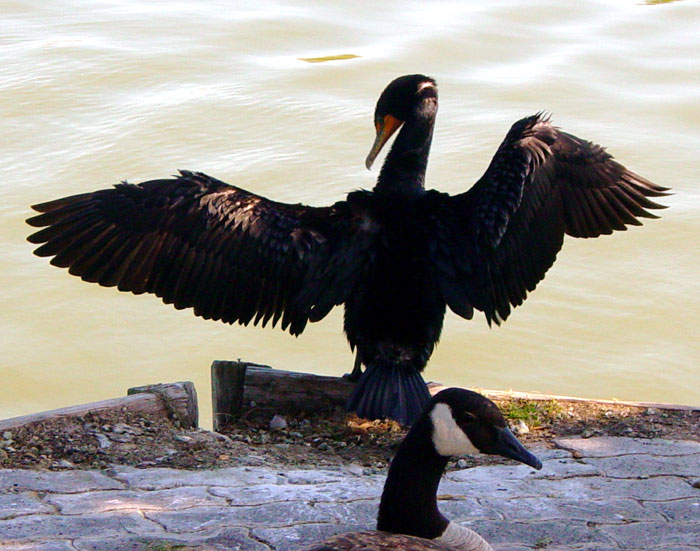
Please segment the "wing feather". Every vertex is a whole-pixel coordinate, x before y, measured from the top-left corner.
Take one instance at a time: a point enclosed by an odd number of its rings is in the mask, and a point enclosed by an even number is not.
[[[631,225],[641,225],[639,218],[658,218],[650,210],[666,208],[650,199],[667,195],[668,189],[657,185],[630,171],[614,160],[602,147],[559,130],[551,124],[548,117],[539,114],[517,121],[508,133],[482,178],[467,192],[449,198],[446,202],[447,214],[438,222],[440,240],[449,246],[438,247],[434,254],[443,295],[451,309],[461,315],[473,307],[483,311],[489,323],[499,323],[507,318],[513,307],[520,305],[543,277],[554,261],[563,243],[564,234],[587,238],[624,230]]]
[[[34,252],[40,256],[52,257],[50,262],[85,280],[137,294],[152,293],[179,309],[193,307],[196,315],[228,322],[277,324],[297,335],[303,330],[313,309],[313,320],[320,319],[335,305],[344,302],[356,279],[359,248],[367,245],[368,240],[356,237],[367,234],[345,201],[329,207],[312,207],[274,202],[200,173],[182,171],[178,177],[135,184],[122,183],[112,188],[46,202],[32,207],[39,213],[27,222],[38,229],[27,240],[40,246]]]

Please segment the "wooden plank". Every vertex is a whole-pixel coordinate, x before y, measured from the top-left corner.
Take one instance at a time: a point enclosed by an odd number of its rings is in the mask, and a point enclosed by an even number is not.
[[[323,376],[280,370],[239,361],[227,363],[234,364],[244,373],[243,382],[239,382],[233,399],[236,403],[235,415],[246,414],[253,409],[263,412],[281,413],[291,411],[304,411],[308,412],[329,411],[338,406],[344,406],[355,384],[341,377]],[[564,402],[584,402],[600,404],[623,405],[664,410],[698,411],[700,406],[695,406],[650,402],[639,402],[608,400],[600,400],[563,396],[472,388],[491,399],[556,400]],[[432,395],[447,387],[439,383],[430,382],[427,387]]]
[[[153,394],[159,397],[166,409],[167,413],[172,420],[179,422],[183,428],[197,428],[199,419],[198,402],[196,390],[194,384],[188,381],[174,383],[156,384],[142,386],[129,388],[126,394],[129,396],[141,394]]]
[[[247,414],[254,411],[258,413],[286,413],[332,411],[335,407],[344,405],[354,386],[352,382],[340,377],[323,376],[275,369],[263,365],[240,361],[214,361],[211,367],[212,381],[212,399],[214,430],[218,430],[242,414]]]
[[[324,376],[252,366],[248,366],[245,377],[244,394],[244,407],[253,407],[271,409],[279,409],[284,411],[295,410],[314,412],[325,410],[331,410],[338,406],[344,406],[354,387],[354,383],[341,377]]]
[[[240,416],[243,400],[244,380],[249,363],[238,361],[214,361],[211,366],[212,415],[214,431],[218,431],[224,426],[232,422]]]
[[[0,420],[0,431],[7,430],[34,423],[67,417],[103,412],[118,413],[124,410],[150,416],[158,416],[174,418],[180,422],[184,427],[195,428],[198,423],[198,410],[196,394],[193,383],[189,382],[181,382],[169,384],[151,385],[129,389],[127,396],[52,410],[8,419]]]

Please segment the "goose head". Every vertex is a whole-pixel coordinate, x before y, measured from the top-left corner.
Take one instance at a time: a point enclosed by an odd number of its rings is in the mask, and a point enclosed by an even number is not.
[[[521,444],[510,430],[500,410],[492,401],[477,393],[464,389],[448,388],[435,395],[427,407],[428,416],[432,427],[431,439],[435,450],[439,455],[446,457],[476,453],[495,454],[524,463],[536,469],[541,469],[542,465],[539,459],[530,452]]]

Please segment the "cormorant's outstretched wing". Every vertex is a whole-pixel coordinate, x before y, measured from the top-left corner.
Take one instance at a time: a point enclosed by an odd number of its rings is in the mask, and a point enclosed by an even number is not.
[[[548,118],[539,114],[521,120],[513,125],[482,178],[467,192],[445,199],[442,206],[443,211],[438,221],[439,237],[434,254],[443,295],[451,309],[463,317],[471,317],[474,307],[484,312],[489,323],[505,321],[513,307],[520,305],[549,269],[562,245],[565,233],[575,237],[596,237],[617,230],[625,230],[627,225],[641,225],[638,217],[657,218],[645,209],[665,208],[648,198],[666,195],[667,188],[656,185],[617,163],[602,147],[564,132],[551,125]]]
[[[343,302],[355,277],[361,253],[369,238],[366,231],[360,231],[346,202],[320,208],[274,202],[200,173],[182,171],[178,177],[135,184],[122,183],[112,188],[65,198],[33,206],[41,214],[27,220],[30,225],[44,228],[27,238],[33,243],[42,244],[34,253],[40,256],[52,256],[51,263],[83,279],[138,294],[150,291],[180,309],[194,306],[195,315],[229,322],[275,324],[281,319],[281,327],[297,335],[303,330],[316,303],[323,298],[324,315],[336,304]],[[297,297],[303,289],[305,297],[301,300]]]

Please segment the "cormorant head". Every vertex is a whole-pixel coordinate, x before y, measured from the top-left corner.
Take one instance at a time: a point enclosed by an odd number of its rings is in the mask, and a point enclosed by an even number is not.
[[[437,83],[430,77],[418,74],[400,76],[392,81],[380,95],[375,109],[374,122],[377,134],[375,141],[366,160],[366,167],[370,169],[375,158],[389,138],[405,121],[417,117],[424,116],[434,119],[437,108]]]
[[[525,449],[509,429],[503,415],[494,403],[480,394],[464,389],[448,388],[433,396],[428,409],[433,426],[432,439],[436,450],[440,455],[448,456],[479,452],[489,454],[497,454],[507,458],[514,459],[538,469],[542,467],[541,460]]]

